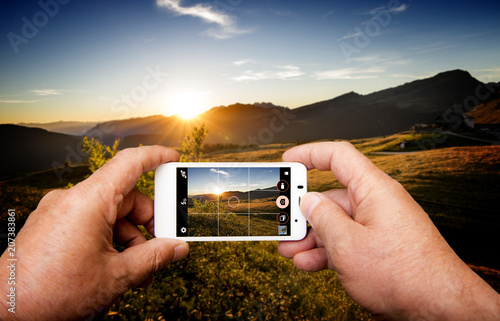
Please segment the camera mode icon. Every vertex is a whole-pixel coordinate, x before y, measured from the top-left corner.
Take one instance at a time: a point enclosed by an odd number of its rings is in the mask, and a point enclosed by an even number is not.
[[[286,224],[288,222],[289,218],[288,214],[283,212],[277,215],[277,221],[281,224]]]
[[[281,209],[285,209],[289,204],[289,200],[286,196],[282,195],[276,199],[276,205]]]
[[[280,192],[284,192],[288,190],[289,186],[288,182],[284,180],[282,180],[277,183],[277,188]]]

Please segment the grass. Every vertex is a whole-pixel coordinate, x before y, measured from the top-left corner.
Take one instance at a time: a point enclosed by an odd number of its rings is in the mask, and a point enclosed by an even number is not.
[[[7,224],[2,224],[7,221],[8,209],[16,209],[16,229],[19,230],[23,226],[25,221],[31,212],[35,210],[40,200],[45,194],[54,189],[63,188],[70,183],[75,184],[84,179],[84,178],[91,173],[88,166],[83,165],[71,168],[71,172],[63,176],[63,180],[59,181],[53,170],[40,171],[35,173],[23,174],[7,181],[0,182],[0,223],[0,233],[6,234]],[[7,245],[7,242],[0,242],[0,251],[3,253]]]
[[[155,282],[147,288],[129,290],[103,317],[107,320],[214,320],[220,319],[269,320],[371,320],[371,316],[350,299],[343,289],[334,272],[307,273],[297,270],[291,261],[283,258],[276,251],[276,242],[208,242],[204,243],[191,243],[191,251],[187,259],[172,264],[155,275]],[[499,204],[500,200],[500,147],[491,146],[451,147],[410,154],[382,155],[371,154],[375,151],[385,150],[397,145],[398,140],[406,139],[409,133],[402,133],[397,135],[352,141],[357,148],[370,157],[378,167],[402,183],[428,213],[454,249],[474,270],[500,291],[500,268],[498,251],[500,222]],[[3,208],[15,208],[18,215],[24,219],[36,206],[40,198],[48,191],[55,188],[62,188],[70,182],[74,184],[88,175],[88,168],[82,167],[69,174],[66,181],[58,182],[51,171],[25,176],[13,181],[0,183],[0,199]],[[240,151],[230,149],[220,150],[205,156],[212,161],[280,161],[282,153],[294,144],[275,144]],[[323,191],[342,187],[330,173],[313,170],[308,173],[309,190]]]
[[[343,290],[333,271],[326,271],[314,274],[299,271],[294,268],[291,261],[283,259],[276,251],[276,242],[217,242],[213,243],[192,243],[188,259],[173,264],[156,274],[153,285],[145,289],[133,289],[128,291],[123,298],[114,305],[106,319],[111,320],[217,320],[221,319],[234,320],[371,320],[370,316],[352,301]]]
[[[429,133],[425,134],[414,134],[410,132],[404,132],[388,136],[366,139],[353,140],[352,143],[361,151],[366,154],[385,152],[407,152],[422,151],[464,146],[486,146],[491,145],[488,143],[474,140],[463,137],[459,137],[454,135]],[[495,140],[491,137],[484,133],[467,133],[467,132],[460,135],[475,138]],[[405,141],[407,146],[403,149],[399,146]]]
[[[188,231],[189,236],[246,236],[250,235],[263,236],[276,236],[278,233],[278,223],[276,219],[276,215],[271,214],[257,215],[251,215],[249,219],[248,214],[236,214],[188,214],[188,224],[190,228]]]
[[[430,150],[411,154],[385,155],[369,155],[373,162],[382,170],[400,182],[429,215],[458,255],[471,264],[488,267],[500,270],[500,257],[494,244],[500,244],[500,237],[498,233],[500,229],[500,213],[498,205],[500,201],[500,146],[488,146],[482,147],[472,146]],[[332,188],[343,188],[331,173],[314,170],[308,173],[309,190],[324,191]]]

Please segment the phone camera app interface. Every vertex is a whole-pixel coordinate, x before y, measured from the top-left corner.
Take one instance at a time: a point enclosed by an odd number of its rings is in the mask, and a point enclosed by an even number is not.
[[[191,237],[218,236],[290,236],[290,192],[291,172],[290,168],[257,168],[216,167],[212,168],[177,168],[177,236]]]

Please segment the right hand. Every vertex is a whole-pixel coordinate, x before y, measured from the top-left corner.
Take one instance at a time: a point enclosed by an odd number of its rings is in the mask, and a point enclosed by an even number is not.
[[[310,169],[331,170],[335,176],[347,189],[305,194],[301,202],[301,211],[312,226],[306,238],[300,241],[279,243],[278,251],[286,258],[293,258],[294,263],[299,269],[310,271],[329,269],[335,270],[347,293],[357,302],[377,317],[399,320],[403,319],[420,320],[498,319],[500,315],[500,296],[459,259],[443,238],[428,216],[401,185],[380,170],[367,158],[355,149],[351,144],[343,142],[305,144],[287,151],[283,156],[283,161],[294,161],[303,163]]]

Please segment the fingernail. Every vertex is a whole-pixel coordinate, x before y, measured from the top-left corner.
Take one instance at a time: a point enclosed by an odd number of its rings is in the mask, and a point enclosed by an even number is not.
[[[177,246],[174,250],[174,257],[172,262],[175,262],[180,260],[186,257],[189,252],[189,245],[185,242]]]
[[[312,192],[308,193],[306,193],[302,198],[300,204],[300,208],[302,213],[308,221],[310,217],[315,208],[321,201],[321,200],[318,195],[318,193]]]

